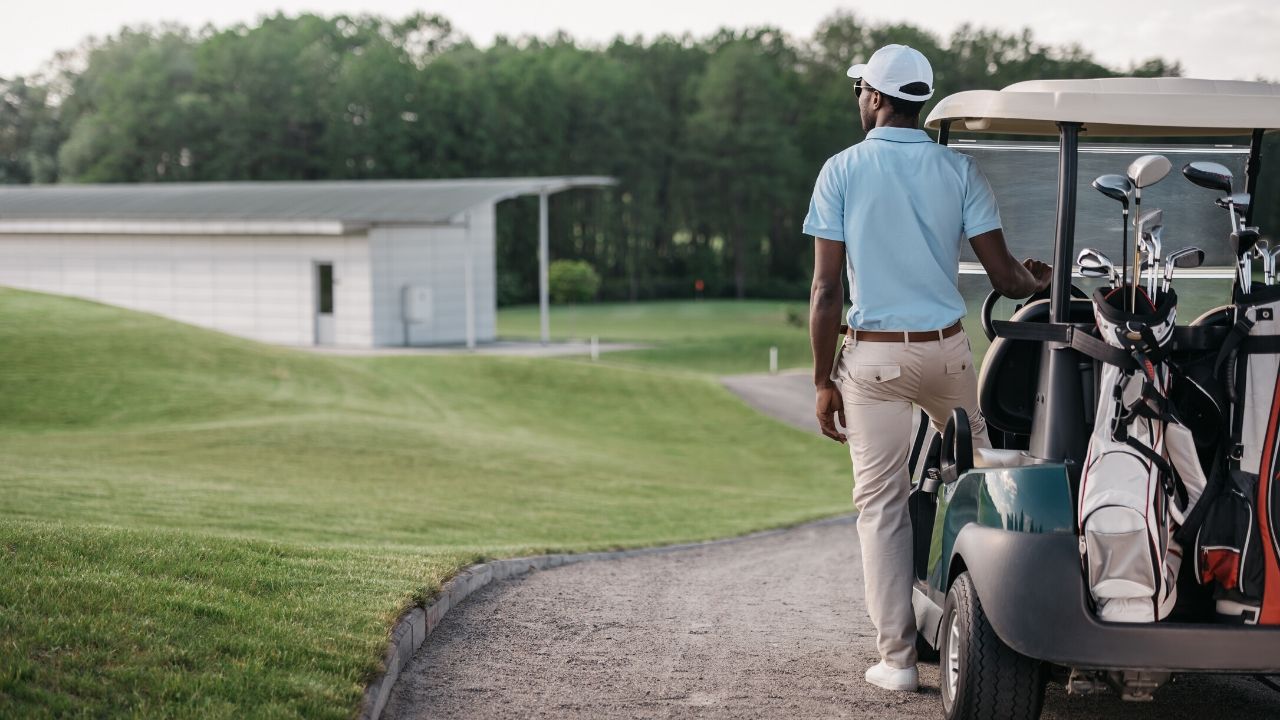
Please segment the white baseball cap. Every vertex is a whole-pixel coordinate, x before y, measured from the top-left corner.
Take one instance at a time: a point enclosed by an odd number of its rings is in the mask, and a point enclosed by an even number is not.
[[[848,69],[847,74],[850,78],[861,79],[877,91],[891,96],[909,101],[924,101],[932,97],[934,93],[932,68],[926,57],[916,49],[904,45],[890,44],[878,49],[866,64],[855,64]],[[903,87],[916,82],[923,83],[928,86],[928,93],[921,95],[913,95],[902,91]]]

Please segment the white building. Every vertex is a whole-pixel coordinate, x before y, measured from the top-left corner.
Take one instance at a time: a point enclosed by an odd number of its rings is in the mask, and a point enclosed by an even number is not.
[[[598,177],[536,177],[507,179],[26,186],[0,188],[0,285],[88,298],[266,342],[290,345],[329,344],[358,347],[486,342],[495,339],[495,204],[502,200],[531,193],[542,196],[539,241],[541,277],[545,309],[546,196],[570,188],[612,185],[613,179]]]

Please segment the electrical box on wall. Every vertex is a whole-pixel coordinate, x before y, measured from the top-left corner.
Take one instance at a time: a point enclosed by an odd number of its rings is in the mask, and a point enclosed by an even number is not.
[[[403,288],[403,315],[406,323],[429,324],[433,321],[433,293],[431,287],[422,285],[408,285]]]

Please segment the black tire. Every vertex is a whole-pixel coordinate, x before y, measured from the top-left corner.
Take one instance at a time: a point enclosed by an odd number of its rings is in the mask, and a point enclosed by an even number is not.
[[[1036,720],[1040,715],[1044,699],[1045,679],[1042,663],[1019,654],[1010,648],[998,637],[988,621],[969,574],[965,572],[957,577],[945,600],[939,640],[941,683],[944,717],[948,720]],[[956,625],[958,650],[953,663],[951,654],[953,618]],[[954,693],[949,675],[955,672]]]

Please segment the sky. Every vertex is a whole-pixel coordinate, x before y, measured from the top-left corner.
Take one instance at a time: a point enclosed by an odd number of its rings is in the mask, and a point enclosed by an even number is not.
[[[774,26],[798,37],[808,37],[823,19],[841,8],[873,21],[911,22],[944,35],[964,22],[1013,31],[1029,26],[1039,42],[1056,45],[1078,43],[1103,63],[1118,69],[1156,55],[1182,62],[1186,76],[1222,79],[1280,78],[1280,0],[1168,0],[1124,3],[1113,0],[1073,0],[1046,4],[1025,0],[987,0],[979,4],[949,0],[916,0],[912,3],[871,2],[845,3],[811,0],[649,0],[627,3],[605,0],[418,0],[218,0],[209,3],[190,0],[8,0],[0,30],[0,77],[34,74],[58,51],[75,47],[86,37],[111,35],[124,25],[157,24],[168,20],[197,28],[207,23],[222,27],[276,12],[371,13],[400,18],[416,11],[444,14],[458,30],[484,46],[496,35],[547,35],[562,29],[579,39],[604,42],[619,34],[651,36],[665,32],[706,35],[721,27]]]

